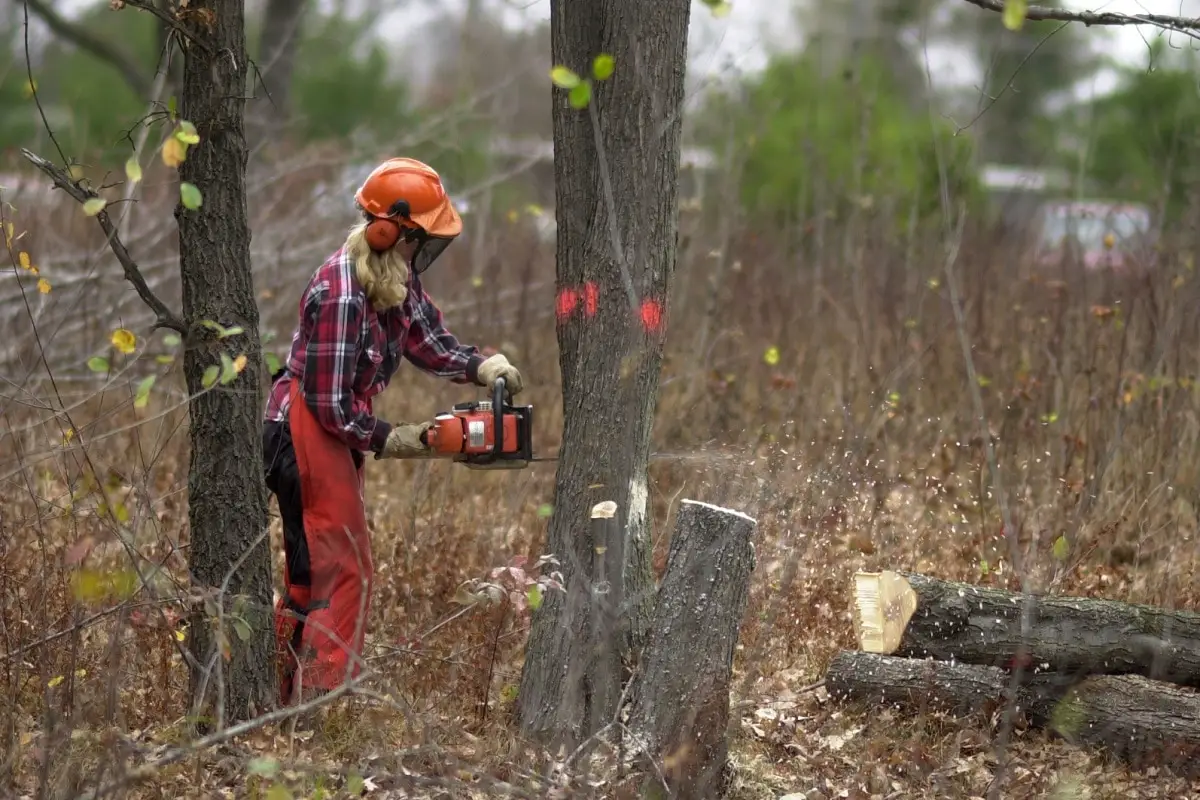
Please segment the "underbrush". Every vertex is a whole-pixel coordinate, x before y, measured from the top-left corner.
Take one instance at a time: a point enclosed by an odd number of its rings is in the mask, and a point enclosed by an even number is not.
[[[843,242],[788,251],[758,231],[715,242],[701,213],[688,211],[671,308],[651,467],[655,570],[663,570],[674,512],[684,497],[735,507],[758,518],[757,566],[736,660],[736,795],[757,798],[812,790],[808,797],[983,795],[997,768],[987,718],[968,723],[833,706],[813,684],[837,649],[854,646],[848,606],[850,576],[858,569],[905,569],[984,584],[1029,588],[1183,607],[1195,607],[1198,412],[1196,292],[1190,253],[1166,251],[1159,272],[1148,278],[1038,273],[1025,267],[1019,245],[988,230],[969,231],[947,275],[943,242],[895,239],[889,219],[864,221]],[[6,323],[15,337],[0,399],[0,648],[0,782],[5,793],[63,797],[113,780],[187,739],[182,600],[187,588],[187,417],[183,384],[164,333],[151,333],[131,303],[119,317],[94,310],[105,301],[94,283],[41,295],[18,253],[44,266],[87,251],[108,292],[131,294],[85,224],[51,240],[31,207],[4,288],[22,287]],[[546,771],[546,758],[520,741],[511,718],[529,617],[509,609],[456,604],[459,585],[518,558],[538,559],[555,490],[553,464],[487,475],[444,463],[369,462],[367,495],[377,577],[369,628],[370,692],[323,712],[313,732],[271,726],[164,766],[135,790],[145,797],[247,795],[285,784],[295,794],[425,783],[453,796],[526,789]],[[522,370],[537,417],[534,446],[552,456],[562,424],[553,311],[553,252],[516,223],[489,232],[481,270],[453,248],[427,281],[460,338],[505,352]],[[1128,775],[1094,755],[1061,748],[1033,731],[1018,734],[1007,773],[1012,797],[1088,789],[1091,797],[1130,796],[1140,785],[1170,787],[1167,776]],[[338,241],[340,227],[313,221],[302,252],[256,253],[256,279],[274,352],[283,357],[303,281]],[[477,392],[435,381],[407,365],[376,407],[388,419],[422,419]],[[117,326],[136,333],[136,351],[122,355],[107,344]],[[275,577],[282,573],[279,519],[271,503]],[[97,352],[110,360],[111,373],[92,373],[82,365]],[[145,405],[137,403],[136,384],[152,373],[158,376]],[[66,318],[79,323],[72,338],[55,339],[52,329]],[[282,237],[255,229],[256,248]],[[170,260],[146,245],[136,255]]]

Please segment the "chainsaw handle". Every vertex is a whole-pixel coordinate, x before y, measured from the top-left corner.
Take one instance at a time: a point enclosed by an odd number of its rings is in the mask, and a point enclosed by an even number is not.
[[[506,394],[506,380],[502,377],[497,377],[494,382],[492,396],[492,409],[494,418],[493,425],[493,435],[494,441],[493,454],[498,457],[503,453],[504,421],[504,410]]]

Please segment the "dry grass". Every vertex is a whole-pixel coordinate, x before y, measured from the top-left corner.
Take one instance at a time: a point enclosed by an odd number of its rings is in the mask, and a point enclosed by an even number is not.
[[[849,578],[856,569],[903,568],[980,583],[1016,585],[1011,556],[971,394],[981,396],[1028,581],[1039,589],[1195,608],[1198,405],[1195,282],[1189,254],[1168,252],[1161,273],[1145,281],[1033,275],[1016,241],[968,229],[956,262],[977,384],[970,385],[943,269],[946,250],[939,236],[905,238],[890,218],[860,220],[853,231],[823,230],[823,252],[807,237],[798,255],[758,230],[717,241],[705,213],[687,210],[672,306],[651,470],[656,569],[662,570],[673,511],[687,497],[739,508],[759,518],[758,564],[736,664],[735,797],[983,797],[996,771],[995,718],[962,721],[832,705],[820,691],[803,692],[837,649],[850,646]],[[180,659],[177,597],[186,580],[186,411],[176,371],[151,364],[162,334],[146,338],[128,374],[164,368],[149,407],[135,410],[128,375],[103,389],[80,365],[120,322],[144,335],[135,299],[119,319],[94,309],[125,288],[86,219],[48,227],[49,207],[30,202],[14,219],[34,260],[110,276],[42,297],[23,279],[51,368],[37,365],[25,301],[7,305],[13,355],[4,368],[0,440],[0,792],[69,797],[184,740],[186,672]],[[269,754],[282,762],[280,778],[302,796],[338,787],[355,771],[384,790],[416,775],[442,784],[445,797],[498,792],[494,780],[528,788],[546,761],[520,741],[509,717],[528,621],[491,609],[461,610],[451,601],[458,584],[516,556],[541,554],[545,505],[554,502],[553,465],[488,476],[445,464],[368,463],[368,497],[379,583],[369,624],[375,695],[331,707],[312,732],[268,728],[164,769],[127,797],[254,796],[272,781],[246,774],[250,758]],[[556,450],[561,418],[552,301],[553,252],[504,222],[489,230],[482,287],[472,286],[467,246],[449,254],[428,281],[460,338],[501,349],[522,368],[538,418],[535,444],[547,455]],[[1190,791],[1167,774],[1136,773],[1022,729],[1009,750],[1003,797],[1183,797]],[[283,188],[267,183],[254,198],[257,285],[263,294],[264,325],[286,342],[303,280],[338,239],[341,223],[267,219]],[[436,382],[408,367],[378,406],[387,418],[423,418],[472,392]],[[128,601],[77,597],[79,569],[110,575],[135,563],[149,581]],[[170,261],[170,215],[142,210],[136,256]],[[63,320],[78,323],[73,338],[49,339]],[[277,581],[282,563],[277,516],[272,519]],[[1050,555],[1060,534],[1071,546],[1065,562]],[[123,521],[101,513],[99,486]],[[491,299],[499,288],[514,290],[502,304]]]

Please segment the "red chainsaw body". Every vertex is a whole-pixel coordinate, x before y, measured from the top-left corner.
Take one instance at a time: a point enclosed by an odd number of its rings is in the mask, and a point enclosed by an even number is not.
[[[436,427],[427,432],[427,444],[441,455],[480,455],[495,454],[496,434],[494,414],[490,408],[469,410],[459,409],[439,415],[434,419]],[[516,413],[502,413],[501,417],[503,429],[501,438],[502,446],[501,454],[518,454],[520,450],[520,419]]]
[[[532,445],[533,406],[514,406],[505,401],[505,381],[498,378],[492,391],[492,399],[459,404],[434,418],[434,427],[425,432],[425,442],[437,455],[447,456],[474,469],[504,469],[523,468],[534,460]]]

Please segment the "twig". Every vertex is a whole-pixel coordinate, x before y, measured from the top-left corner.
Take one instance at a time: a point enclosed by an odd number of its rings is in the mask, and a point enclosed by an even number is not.
[[[174,330],[182,335],[187,335],[187,328],[183,321],[168,308],[154,293],[147,284],[139,268],[121,240],[106,210],[101,210],[96,217],[99,224],[108,239],[113,253],[122,267],[126,278],[134,287],[140,297],[155,314],[157,319],[151,330],[162,328]],[[32,164],[52,179],[55,185],[81,204],[100,195],[74,181],[58,166],[22,147],[22,154]]]
[[[114,67],[139,98],[151,92],[151,84],[137,64],[130,55],[104,39],[95,35],[82,26],[69,20],[61,15],[45,0],[25,0],[27,6],[54,34],[99,58]]]
[[[330,703],[344,695],[353,692],[359,681],[350,682],[344,683],[325,694],[317,696],[303,703],[276,710],[200,738],[187,745],[170,751],[161,757],[126,773],[120,780],[111,782],[97,789],[77,796],[76,800],[95,800],[117,789],[150,777],[163,768],[183,760],[203,750],[218,746],[235,738],[275,723],[308,713]]]
[[[1200,29],[1200,18],[1190,18],[1170,15],[1152,14],[1128,14],[1113,12],[1074,11],[1059,8],[1031,5],[1026,10],[1025,18],[1030,21],[1051,21],[1076,22],[1088,26],[1128,26],[1149,25],[1185,33],[1194,36],[1196,31]],[[1005,3],[1001,0],[963,0],[965,2],[983,9],[999,13],[1003,12]]]

